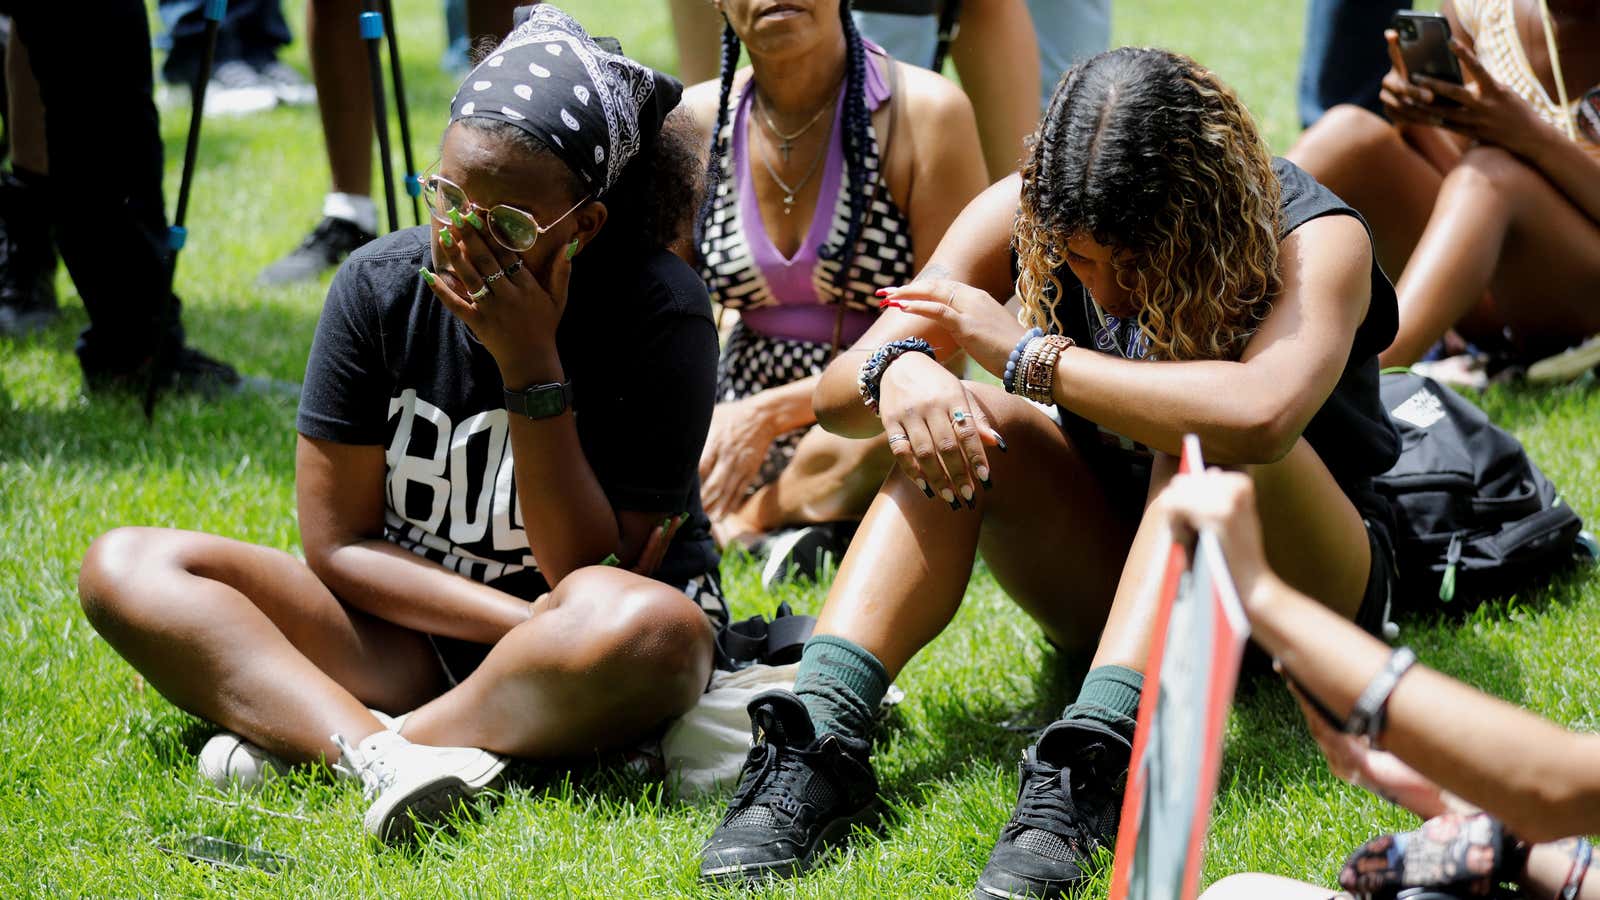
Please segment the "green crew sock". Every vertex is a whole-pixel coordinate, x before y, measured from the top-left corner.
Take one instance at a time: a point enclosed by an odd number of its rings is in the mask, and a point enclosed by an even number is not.
[[[1082,684],[1077,701],[1069,705],[1063,712],[1063,719],[1088,719],[1110,726],[1131,740],[1134,730],[1144,679],[1143,673],[1123,666],[1110,665],[1097,667],[1088,672]]]
[[[804,646],[798,668],[794,691],[809,711],[817,734],[832,733],[866,741],[876,712],[889,687],[890,680],[882,663],[869,651],[846,639],[831,635],[813,636]]]

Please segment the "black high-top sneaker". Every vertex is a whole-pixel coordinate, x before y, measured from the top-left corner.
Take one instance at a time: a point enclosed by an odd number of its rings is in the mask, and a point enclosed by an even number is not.
[[[768,878],[798,875],[812,867],[829,846],[844,839],[854,826],[871,824],[877,817],[877,781],[868,761],[869,749],[865,741],[830,733],[817,737],[808,711],[799,697],[785,690],[760,693],[749,705],[754,741],[741,774],[740,784],[723,819],[701,851],[701,879],[716,883],[758,882]]]
[[[1088,879],[1097,847],[1114,847],[1132,744],[1116,731],[1098,722],[1074,719],[1055,722],[1023,754],[1018,802],[1010,820],[1004,827],[972,895],[975,900],[1061,897]]]

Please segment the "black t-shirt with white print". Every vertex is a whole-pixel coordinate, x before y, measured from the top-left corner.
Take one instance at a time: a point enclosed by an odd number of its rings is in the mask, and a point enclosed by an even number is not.
[[[333,279],[311,349],[297,420],[298,431],[311,439],[386,447],[385,538],[468,577],[531,599],[547,589],[527,540],[518,493],[539,488],[516,484],[501,377],[491,354],[419,279],[419,267],[432,265],[427,227],[416,227],[381,237],[350,256]],[[667,251],[656,251],[625,266],[580,256],[574,265],[567,307],[557,333],[557,350],[573,388],[576,426],[585,457],[615,510],[690,513],[654,577],[678,587],[716,568],[719,560],[699,498],[698,463],[713,408],[718,341],[705,287],[693,270]]]

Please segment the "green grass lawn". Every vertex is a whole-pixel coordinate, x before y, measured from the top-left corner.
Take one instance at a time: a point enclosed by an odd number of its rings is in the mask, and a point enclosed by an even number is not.
[[[131,399],[84,399],[71,344],[86,319],[64,274],[65,321],[37,338],[0,341],[0,796],[0,896],[614,896],[696,894],[695,852],[720,815],[718,803],[674,804],[653,784],[606,772],[575,777],[529,772],[485,818],[409,851],[374,851],[360,827],[361,799],[355,788],[306,772],[241,801],[201,786],[193,759],[209,728],[170,706],[94,635],[77,610],[77,563],[95,535],[124,523],[199,529],[289,550],[299,546],[293,499],[294,401],[273,396],[165,400],[149,424]],[[1076,687],[1033,627],[980,567],[955,624],[908,667],[900,682],[910,695],[878,747],[877,764],[891,812],[882,836],[862,840],[832,865],[771,895],[965,896],[1015,798],[1015,759],[1027,738],[1005,724],[1046,722]],[[251,285],[258,269],[294,245],[314,222],[327,181],[315,111],[306,108],[207,123],[179,286],[192,341],[251,375],[299,381],[325,285],[265,291]],[[1265,681],[1246,685],[1233,721],[1207,861],[1207,881],[1247,868],[1329,882],[1348,849],[1380,830],[1410,826],[1409,817],[1330,777],[1282,689]],[[1429,663],[1574,728],[1600,728],[1600,705],[1587,692],[1600,678],[1600,578],[1582,573],[1454,621],[1408,623],[1403,636]],[[1211,65],[1240,90],[1281,152],[1296,135],[1293,98],[1302,2],[1120,0],[1115,11],[1117,42],[1174,46]],[[1600,397],[1589,383],[1551,391],[1497,390],[1483,400],[1496,419],[1519,435],[1580,513],[1600,517],[1595,447]],[[418,156],[431,161],[453,83],[434,65],[444,30],[437,2],[399,0]],[[613,33],[646,62],[670,69],[675,62],[664,0],[588,0],[577,7],[596,33]],[[188,863],[163,850],[199,833],[259,846],[297,860],[284,874],[234,873]],[[733,561],[728,575],[737,614],[771,610],[748,563]],[[166,114],[169,197],[175,193],[186,115]],[[788,598],[814,611],[823,591],[796,589]],[[304,67],[304,48],[296,45],[287,58]]]

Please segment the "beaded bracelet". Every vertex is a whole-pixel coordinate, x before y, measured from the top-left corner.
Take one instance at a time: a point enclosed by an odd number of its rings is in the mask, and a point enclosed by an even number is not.
[[[1015,393],[1014,379],[1018,366],[1019,359],[1030,341],[1034,338],[1042,336],[1044,332],[1040,327],[1034,327],[1024,334],[1009,355],[1004,371],[1002,382],[1004,388],[1007,393]]]
[[[858,373],[858,390],[865,405],[876,414],[878,410],[881,378],[890,364],[904,354],[911,352],[919,352],[936,359],[932,345],[923,338],[911,337],[889,342],[880,346],[861,366]]]
[[[1016,375],[1015,393],[1037,403],[1054,404],[1053,390],[1056,364],[1062,352],[1076,344],[1071,338],[1061,335],[1052,334],[1032,339],[1024,351],[1021,364]]]

